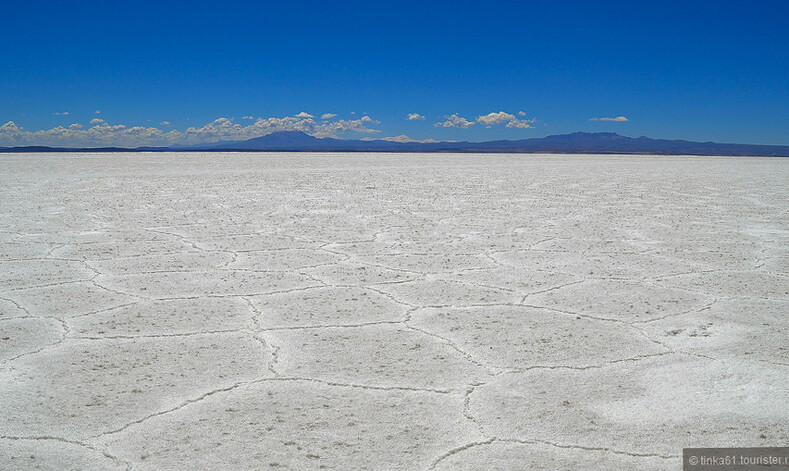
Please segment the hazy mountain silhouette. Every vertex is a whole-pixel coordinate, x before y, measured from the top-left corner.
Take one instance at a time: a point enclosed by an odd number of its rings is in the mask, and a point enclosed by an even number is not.
[[[379,140],[346,140],[314,137],[300,131],[284,131],[228,145],[216,144],[215,148],[239,150],[274,151],[396,151],[419,152],[453,152],[584,153],[728,155],[789,156],[789,146],[752,145],[748,144],[727,144],[678,140],[653,139],[645,137],[632,138],[613,133],[590,133],[580,132],[519,140],[505,140],[482,142],[452,142],[422,143],[416,142],[404,143]]]
[[[439,142],[431,143],[409,142],[394,142],[383,140],[349,140],[330,138],[318,138],[300,131],[282,131],[243,141],[225,141],[216,143],[192,146],[121,148],[59,148],[39,146],[0,148],[0,152],[136,151],[166,151],[170,150],[209,151],[270,151],[399,152],[461,152],[520,153],[585,153],[691,155],[756,156],[774,156],[789,157],[789,146],[698,142],[682,140],[652,139],[644,136],[632,138],[614,133],[592,133],[580,132],[519,140],[503,140],[483,142]]]

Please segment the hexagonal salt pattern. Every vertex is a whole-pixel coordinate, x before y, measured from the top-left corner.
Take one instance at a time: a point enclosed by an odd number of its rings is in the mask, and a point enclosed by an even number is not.
[[[278,349],[276,371],[286,377],[312,378],[343,383],[388,387],[448,390],[452,389],[463,390],[466,385],[475,383],[488,375],[486,368],[450,341],[399,325],[369,325],[360,327],[286,330],[267,333],[266,337]]]
[[[647,282],[604,279],[593,279],[577,283],[569,283],[551,290],[525,296],[523,300],[524,304],[550,308],[587,317],[617,320],[627,322],[646,321],[669,317],[700,309],[709,304],[714,298],[679,289],[673,289]]]
[[[267,347],[249,334],[206,334],[180,337],[152,336],[133,340],[127,339],[87,340],[68,339],[39,353],[18,357],[0,373],[0,400],[4,405],[4,413],[0,419],[0,427],[6,435],[26,437],[48,436],[81,440],[124,427],[153,414],[161,413],[210,393],[262,377],[270,376],[271,353]]]
[[[518,440],[541,441],[559,446],[602,449],[625,453],[673,457],[682,447],[715,447],[722,442],[733,446],[782,446],[789,437],[789,394],[785,367],[737,361],[722,362],[717,360],[672,354],[663,357],[649,358],[636,362],[623,362],[582,370],[558,367],[504,374],[474,390],[471,395],[469,409],[487,435]]]
[[[9,319],[0,319],[0,360],[7,361],[31,353],[39,351],[47,346],[56,344],[62,341],[66,334],[65,325],[57,319],[49,318],[11,318]]]
[[[188,404],[168,414],[153,417],[144,424],[134,425],[118,433],[108,435],[100,441],[112,455],[133,463],[138,470],[182,469],[197,468],[214,470],[229,469],[286,469],[293,470],[316,469],[424,469],[434,457],[465,442],[480,439],[480,432],[461,414],[462,396],[430,392],[377,389],[353,386],[336,386],[309,380],[263,381],[210,396],[199,402]]]
[[[721,299],[704,309],[679,316],[670,317],[642,324],[641,328],[655,340],[677,351],[719,358],[748,359],[764,363],[789,366],[789,343],[787,343],[787,313],[789,313],[789,301],[769,300],[754,298],[732,300]]]
[[[93,446],[81,443],[66,441],[61,439],[41,437],[37,438],[9,439],[0,439],[0,460],[6,468],[18,471],[51,470],[76,471],[126,471],[129,463],[120,460]]]
[[[404,319],[409,307],[398,303],[376,290],[368,288],[334,286],[313,288],[283,293],[250,297],[250,301],[259,313],[256,324],[265,329],[276,329],[296,327],[309,327],[368,324],[379,322],[396,322]]]
[[[136,303],[68,319],[71,338],[121,338],[166,335],[172,336],[207,333],[238,331],[248,329],[254,324],[254,314],[247,300],[239,297],[212,297],[208,298],[179,299],[159,301],[144,300]]]
[[[560,469],[679,469],[684,446],[784,446],[789,439],[789,353],[787,349],[789,268],[788,167],[783,159],[641,156],[326,154],[97,153],[93,154],[2,154],[0,169],[0,467],[18,470],[311,469],[463,470]]]
[[[585,367],[604,364],[610,362],[659,354],[668,351],[662,345],[652,340],[639,328],[620,322],[603,321],[575,316],[544,309],[520,306],[495,306],[483,308],[433,308],[416,310],[408,324],[452,341],[457,346],[487,364],[509,369],[530,368],[541,366],[560,366]],[[617,344],[616,350],[609,347]]]
[[[670,471],[676,469],[676,465],[671,458],[646,455],[636,455],[601,449],[582,449],[545,443],[538,440],[530,441],[521,441],[510,439],[493,439],[456,450],[436,462],[432,469],[443,471],[475,471],[484,469],[489,471],[536,470],[548,471],[561,470],[614,469],[641,469]]]

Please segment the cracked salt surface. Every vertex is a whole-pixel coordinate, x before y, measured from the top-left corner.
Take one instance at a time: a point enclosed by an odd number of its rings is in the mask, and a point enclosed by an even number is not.
[[[0,463],[15,470],[316,469],[466,470],[481,469],[679,469],[683,447],[724,446],[781,446],[789,440],[789,361],[788,196],[789,167],[784,159],[634,156],[339,154],[3,154],[0,167]]]

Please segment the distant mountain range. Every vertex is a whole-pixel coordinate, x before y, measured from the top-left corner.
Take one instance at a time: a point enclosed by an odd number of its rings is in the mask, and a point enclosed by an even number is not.
[[[193,146],[120,148],[116,147],[94,148],[70,148],[35,146],[0,148],[0,152],[128,152],[195,151],[199,152],[236,151],[269,151],[354,152],[459,152],[522,153],[613,154],[711,155],[732,156],[772,156],[789,157],[789,146],[737,144],[658,139],[644,137],[632,138],[613,133],[592,133],[580,132],[519,140],[503,140],[483,142],[396,142],[384,140],[349,140],[329,138],[317,138],[300,131],[282,131],[243,141],[229,141]]]

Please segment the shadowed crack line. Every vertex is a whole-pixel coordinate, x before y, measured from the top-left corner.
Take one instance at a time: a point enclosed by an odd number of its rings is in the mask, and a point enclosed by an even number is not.
[[[6,301],[12,304],[18,309],[25,313],[27,317],[35,317],[28,309],[24,307],[16,301],[12,299],[1,296],[0,295],[0,300]]]
[[[252,325],[250,328],[254,333],[260,330],[260,321],[259,317],[263,314],[262,313],[259,308],[255,306],[251,298],[247,296],[241,296],[240,298],[247,304],[250,310],[251,315],[250,317]]]
[[[95,274],[89,279],[94,280],[103,273],[98,269],[92,266],[88,260],[81,260],[80,263],[81,263],[89,270]]]
[[[53,252],[68,245],[69,244],[63,243],[56,243],[45,255],[46,256],[43,257],[48,258],[52,256]]]
[[[419,388],[400,386],[378,386],[348,383],[335,382],[311,378],[295,377],[265,377],[246,381],[242,381],[226,387],[214,389],[199,396],[185,401],[174,407],[153,413],[139,419],[129,422],[122,426],[115,429],[92,436],[89,438],[94,439],[106,440],[109,436],[118,434],[133,426],[147,421],[153,418],[172,413],[180,410],[186,407],[200,402],[214,395],[224,393],[230,392],[239,388],[265,382],[271,382],[280,381],[287,382],[291,381],[298,382],[309,382],[323,384],[334,387],[342,387],[384,391],[399,391],[442,394],[447,394],[456,393],[457,391],[449,389],[441,389]]]
[[[229,269],[230,265],[236,263],[238,259],[238,253],[237,253],[233,251],[220,251],[222,250],[216,252],[221,253],[226,253],[230,254],[231,258],[231,259],[221,265],[223,266],[218,267],[218,269],[223,270]]]
[[[83,447],[102,455],[125,467],[127,471],[132,471],[132,463],[117,457],[111,454],[105,449],[100,449],[90,444],[75,440],[58,437],[43,435],[45,436],[0,436],[0,439],[18,441],[55,441]]]
[[[542,290],[530,292],[523,297],[520,304],[525,304],[527,298],[532,295],[545,293],[553,291],[569,286],[582,283],[589,281],[586,279],[570,282],[556,286]]]
[[[760,359],[755,360],[757,361],[772,365],[784,367],[789,367],[789,363],[785,363],[768,360]]]
[[[487,365],[477,360],[469,353],[459,348],[452,340],[406,323],[404,325],[409,329],[419,332],[423,334],[437,339],[449,346],[460,354],[468,361],[490,372],[496,371],[495,367]]]
[[[483,252],[481,254],[492,262],[498,267],[510,270],[514,267],[507,265],[506,265],[501,262],[494,257],[493,258],[493,253],[495,253],[496,252],[491,253],[491,252],[487,250]]]
[[[170,255],[178,255],[186,253],[198,253],[197,251],[189,250],[171,250],[167,249],[165,250],[153,250],[141,253],[132,254],[132,255],[115,256],[108,254],[107,258],[96,258],[96,256],[86,256],[80,259],[72,259],[61,257],[53,257],[48,260],[56,260],[61,259],[68,260],[72,260],[76,262],[81,262],[87,265],[90,262],[96,263],[101,262],[110,262],[119,259],[131,259]],[[154,243],[159,241],[150,241]]]
[[[55,347],[63,343],[67,340],[66,336],[67,332],[65,329],[62,334],[60,339],[52,343],[43,346],[33,351],[23,353],[16,356],[0,361],[0,365],[4,365],[12,362],[21,358],[38,354]]]
[[[370,262],[369,260],[360,259],[357,255],[355,259],[359,265],[378,268],[413,275],[421,278],[427,275],[428,273],[399,268],[388,266],[382,264]],[[414,255],[410,253],[405,254],[392,254],[395,255]],[[361,256],[365,257],[366,255]]]
[[[452,449],[444,454],[440,456],[431,463],[427,469],[432,470],[436,468],[441,462],[456,454],[475,447],[484,445],[488,445],[498,440],[494,437],[483,441],[477,441],[465,444],[458,447]]]
[[[334,387],[341,387],[383,391],[400,391],[443,394],[447,394],[460,393],[461,391],[453,389],[445,389],[425,388],[402,386],[385,386],[369,385],[354,383],[345,383],[319,379],[315,378],[301,377],[286,376],[284,377],[264,378],[256,381],[261,382],[284,381],[298,381],[318,383]]]
[[[481,423],[471,414],[470,407],[470,398],[471,394],[475,391],[476,387],[482,386],[486,384],[486,382],[475,382],[470,384],[464,395],[462,410],[463,415],[471,422],[476,426],[479,431],[481,435],[485,436],[485,432],[483,427]]]
[[[183,236],[179,234],[171,233],[166,231],[155,229],[148,228],[144,229],[151,232],[163,234],[168,235],[175,237],[183,243],[189,245],[197,251],[204,252],[205,250],[192,241]]]
[[[265,350],[270,351],[271,355],[271,361],[269,361],[267,367],[270,372],[276,377],[280,376],[278,371],[276,370],[276,366],[279,360],[279,355],[280,347],[268,341],[257,332],[248,332],[252,337],[262,345]]]
[[[569,370],[584,371],[594,369],[602,369],[610,365],[625,362],[635,362],[647,359],[675,354],[679,354],[682,352],[667,351],[657,353],[637,355],[632,357],[609,360],[598,364],[588,365],[532,365],[524,367],[501,367],[506,369],[501,373],[521,373],[534,370]]]
[[[663,342],[653,338],[646,330],[637,326],[627,323],[625,323],[632,328],[636,330],[646,339],[654,344],[658,345],[662,348],[667,352],[675,352],[675,350]]]
[[[108,258],[100,258],[80,259],[75,261],[81,262],[91,267],[92,271],[96,271],[98,269],[88,264],[93,263],[104,263],[108,262],[133,260],[143,258],[152,258],[164,256],[191,254],[199,254],[207,252],[225,252],[220,250],[213,250],[209,251],[199,250],[180,250],[178,251],[159,251],[142,253],[130,255],[116,256],[112,256]]]
[[[609,318],[602,317],[562,310],[545,306],[536,305],[522,303],[516,305],[518,306],[531,308],[538,309],[542,309],[554,312],[565,315],[583,318],[593,320],[607,322],[620,323],[626,325],[630,327],[634,327],[629,323],[619,319]]]
[[[256,332],[271,332],[284,331],[307,330],[323,329],[346,328],[355,328],[379,325],[393,325],[402,324],[407,321],[404,319],[402,320],[388,320],[364,322],[349,324],[331,324],[313,325],[291,326],[260,328]]]
[[[410,278],[408,279],[399,280],[391,281],[383,281],[371,283],[367,283],[360,286],[367,287],[373,287],[381,285],[385,286],[402,284],[417,281],[424,278]]]
[[[714,269],[700,270],[692,270],[684,272],[673,273],[669,274],[654,276],[647,276],[648,279],[659,284],[660,281],[665,279],[678,277],[688,275],[696,275],[713,273],[719,270],[712,268]]]
[[[213,271],[208,272],[204,270],[184,271],[185,270],[171,271],[175,273],[181,272],[186,273],[232,273],[236,272],[247,273],[265,273],[272,274],[295,273],[305,276],[308,276],[300,272],[295,272],[296,268],[300,270],[308,267],[301,268],[285,267],[280,269],[262,268],[235,267],[225,269],[219,268]]]
[[[462,280],[454,278],[450,275],[440,275],[436,276],[436,280],[448,282],[452,283],[456,283],[468,286],[485,289],[508,293],[515,293],[518,291],[513,289],[503,287],[488,285],[467,280]]]
[[[252,384],[262,380],[249,381],[239,382],[227,387],[214,389],[195,398],[189,399],[174,407],[161,411],[156,412],[134,421],[128,423],[116,429],[109,431],[90,437],[94,439],[101,439],[122,432],[130,427],[144,422],[150,419],[177,411],[189,405],[202,401],[207,398],[218,393],[229,392],[242,386]]]
[[[596,451],[609,452],[615,454],[638,458],[645,458],[678,459],[680,455],[665,455],[654,453],[636,453],[605,447],[593,447],[578,445],[572,445],[556,443],[544,440],[535,439],[525,440],[527,439],[505,438],[494,438],[495,443],[496,442],[530,444],[542,444],[564,449],[574,449],[588,451]]]
[[[92,282],[92,278],[86,278],[84,279],[78,279],[58,282],[54,282],[45,284],[20,287],[8,289],[1,291],[4,293],[9,293],[28,290],[40,289],[72,284]]]
[[[193,337],[193,336],[210,335],[245,332],[248,330],[246,329],[228,329],[226,330],[202,331],[194,332],[162,334],[123,335],[95,336],[72,336],[73,339],[97,341],[108,340],[126,340],[143,339],[166,338]]]
[[[67,261],[77,263],[86,263],[86,261],[82,259],[77,259],[61,257],[26,257],[22,258],[0,258],[0,262],[17,262],[40,261]]]
[[[377,293],[385,297],[391,301],[395,303],[409,308],[420,307],[415,305],[398,299],[393,295],[389,293],[372,286],[366,285],[361,287]],[[354,288],[358,288],[358,285],[332,285],[332,287]]]
[[[117,290],[113,288],[109,288],[100,284],[99,282],[94,279],[90,280],[90,282],[97,287],[104,290],[118,295],[125,296],[133,297],[141,300],[145,300],[149,301],[154,299],[141,296],[136,294],[128,293]]]
[[[716,299],[708,304],[702,307],[697,309],[693,309],[677,313],[670,314],[641,321],[634,321],[630,324],[634,326],[638,325],[645,324],[675,317],[680,317],[692,313],[698,313],[710,310],[717,301]]]
[[[285,294],[307,290],[322,287],[322,285],[312,285],[306,287],[264,292],[242,293],[210,294],[198,294],[190,296],[166,296],[146,298],[136,295],[129,294],[129,296],[134,296],[142,299],[146,301],[164,301],[187,300],[194,300],[206,298],[238,298]]]
[[[125,308],[132,306],[138,305],[147,301],[145,300],[140,300],[108,308],[95,311],[68,316],[65,317],[70,320],[73,319],[104,313]]]
[[[422,305],[417,309],[470,309],[474,308],[495,307],[512,307],[516,308],[523,307],[530,307],[515,303],[469,303],[467,304],[455,304],[427,305]]]

